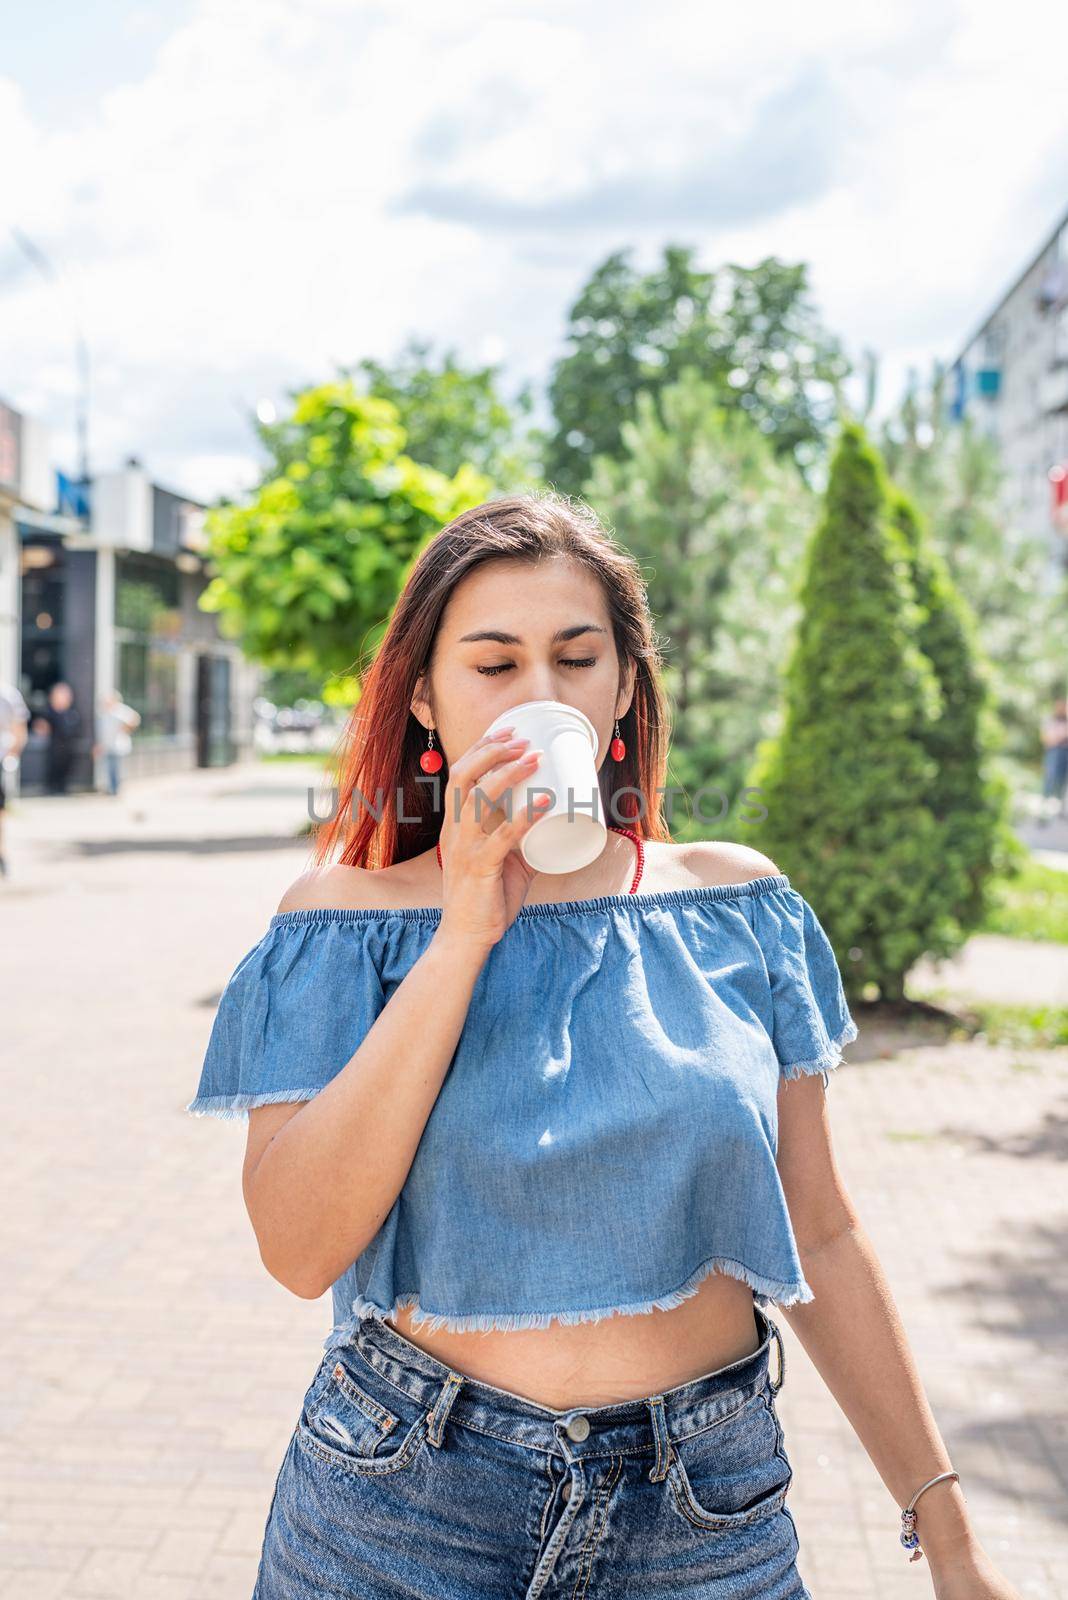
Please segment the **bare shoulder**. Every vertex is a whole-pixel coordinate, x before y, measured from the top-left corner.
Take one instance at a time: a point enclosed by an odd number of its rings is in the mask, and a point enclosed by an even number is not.
[[[779,875],[781,870],[771,858],[750,846],[729,841],[714,841],[704,840],[678,845],[684,866],[701,885],[711,886],[747,882],[767,875]]]
[[[285,891],[278,905],[278,913],[304,910],[349,909],[385,909],[394,902],[390,891],[391,869],[376,871],[346,865],[334,865],[309,870],[297,878]]]

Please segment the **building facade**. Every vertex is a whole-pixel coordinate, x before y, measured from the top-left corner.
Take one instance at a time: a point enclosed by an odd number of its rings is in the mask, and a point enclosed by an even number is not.
[[[48,470],[45,437],[6,407],[0,409],[0,441],[5,424],[21,450],[21,466],[4,468],[0,442],[0,676],[18,684],[34,716],[44,711],[52,683],[69,682],[82,720],[69,784],[72,789],[100,788],[102,775],[93,755],[97,713],[106,694],[115,689],[141,716],[125,766],[126,777],[232,763],[253,751],[252,706],[262,673],[245,661],[235,643],[220,637],[216,617],[197,608],[207,581],[202,504],[154,483],[135,458],[116,471],[95,474],[87,488]],[[24,794],[45,789],[47,733],[32,731],[23,755],[19,785]]]
[[[1068,216],[1067,212],[1020,276],[982,322],[951,367],[948,400],[953,419],[971,418],[979,429],[997,439],[1006,476],[1005,512],[1020,532],[1049,544],[1051,582],[1068,569]]]
[[[41,513],[55,504],[55,480],[48,461],[48,440],[46,431],[32,419],[23,416],[0,400],[0,681],[20,684],[20,605],[21,583],[19,540],[16,521],[20,511],[34,509]]]

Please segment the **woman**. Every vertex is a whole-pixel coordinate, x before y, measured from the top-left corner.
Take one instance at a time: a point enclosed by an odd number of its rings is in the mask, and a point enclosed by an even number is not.
[[[398,601],[352,719],[336,813],[318,836],[314,869],[297,880],[223,992],[192,1112],[249,1118],[243,1194],[267,1270],[308,1299],[332,1289],[335,1319],[276,1480],[253,1600],[626,1596],[782,1600],[805,1597],[787,1491],[793,1476],[774,1399],[783,1377],[781,1336],[764,1307],[781,1306],[902,1508],[924,1486],[913,1513],[940,1600],[1011,1597],[977,1542],[878,1265],[835,1168],[823,1095],[842,1045],[856,1036],[832,950],[814,912],[770,859],[743,845],[672,843],[660,805],[668,735],[658,653],[639,568],[583,507],[551,493],[493,501],[455,519],[420,556]],[[600,791],[613,832],[594,864],[559,877],[532,873],[517,847],[539,813],[510,805],[514,786],[536,773],[538,753],[484,731],[512,705],[556,698],[583,710],[598,731]]]

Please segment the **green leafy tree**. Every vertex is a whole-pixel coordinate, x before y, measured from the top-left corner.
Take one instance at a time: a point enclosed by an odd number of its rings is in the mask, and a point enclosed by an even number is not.
[[[812,500],[794,463],[776,457],[768,440],[744,412],[720,405],[717,390],[690,368],[661,392],[659,408],[649,393],[639,394],[635,420],[623,422],[623,459],[597,458],[585,496],[645,568],[652,611],[664,634],[665,684],[674,709],[670,778],[693,802],[695,790],[719,791],[701,797],[700,814],[690,821],[681,812],[670,819],[677,838],[709,832],[719,806],[725,814],[740,789],[762,717],[775,697],[782,651],[782,609],[789,604],[788,583],[813,515]]]
[[[661,265],[645,275],[633,270],[629,251],[614,252],[596,269],[570,311],[566,353],[555,365],[549,390],[555,426],[545,444],[545,475],[562,491],[579,492],[595,456],[621,457],[624,452],[622,425],[636,416],[639,393],[658,394],[690,365],[717,387],[721,404],[745,411],[781,455],[792,455],[804,473],[822,456],[824,432],[833,414],[835,396],[850,367],[836,340],[823,330],[807,296],[807,266],[766,258],[751,269],[729,264],[716,272],[697,270],[690,247],[668,246]]]
[[[359,394],[350,379],[315,387],[295,395],[291,415],[259,431],[274,460],[247,504],[217,504],[205,517],[214,576],[200,599],[201,608],[218,613],[223,633],[240,641],[247,656],[267,667],[341,678],[326,688],[324,698],[343,701],[355,697],[361,655],[376,648],[409,568],[426,542],[451,518],[488,497],[489,481],[466,465],[451,477],[417,462],[404,452],[405,436],[394,404]]]
[[[318,673],[281,668],[271,670],[264,675],[261,685],[261,694],[274,705],[282,707],[293,707],[298,700],[322,700],[324,687],[323,679]]]
[[[465,367],[451,349],[435,361],[430,343],[411,338],[397,360],[387,365],[365,357],[351,372],[372,396],[392,402],[407,436],[406,449],[413,458],[450,476],[468,464],[484,474],[503,493],[521,492],[536,482],[537,473],[535,433],[527,424],[535,403],[530,385],[523,385],[510,403],[501,396],[499,366]]]
[[[802,614],[786,672],[782,729],[760,745],[750,781],[759,788],[766,813],[748,838],[776,860],[801,892],[816,896],[851,998],[868,998],[873,986],[885,1001],[903,998],[905,974],[922,954],[947,955],[954,946],[939,894],[943,835],[933,800],[939,772],[929,746],[929,725],[942,711],[942,697],[932,665],[915,642],[921,615],[913,590],[908,549],[889,512],[890,487],[881,461],[860,424],[849,418],[842,426],[832,461],[824,509],[808,548],[801,589]]]

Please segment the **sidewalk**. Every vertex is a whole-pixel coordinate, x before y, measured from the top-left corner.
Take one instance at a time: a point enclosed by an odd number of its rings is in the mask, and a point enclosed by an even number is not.
[[[9,807],[9,856],[23,846],[37,867],[71,847],[85,855],[112,849],[133,852],[146,845],[156,851],[168,845],[187,853],[201,845],[264,848],[291,841],[294,832],[308,816],[308,792],[317,788],[321,769],[308,762],[247,762],[229,768],[196,770],[143,779],[125,786],[115,799],[103,793],[74,793],[62,796],[31,796],[13,801]]]
[[[1049,865],[1068,870],[1068,815],[1060,815],[1041,821],[1036,817],[1030,817],[1017,823],[1016,830],[1021,840],[1030,847],[1037,856],[1046,860]]]
[[[275,1477],[330,1320],[329,1301],[300,1302],[264,1271],[240,1197],[241,1126],[187,1117],[218,993],[308,859],[299,829],[315,767],[268,764],[142,781],[113,803],[106,795],[22,800],[8,815],[11,879],[0,883],[0,915],[9,934],[5,1015],[5,1117],[11,1202],[0,1213],[5,1292],[0,1357],[7,1375],[0,1467],[0,1600],[248,1600]],[[1068,1410],[1064,1390],[1068,1329],[1068,1053],[903,1043],[864,1025],[830,1083],[828,1102],[841,1174],[887,1273],[934,1409],[985,1545],[1028,1600],[1055,1600],[1068,1562]],[[789,1502],[801,1539],[800,1569],[816,1600],[915,1600],[932,1592],[924,1563],[911,1565],[898,1543],[899,1510],[780,1311],[788,1367],[779,1407],[795,1476]],[[1064,972],[1065,952],[982,939],[969,945],[954,981],[1021,997]]]

